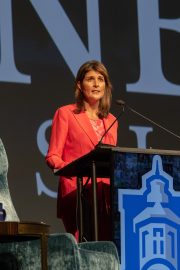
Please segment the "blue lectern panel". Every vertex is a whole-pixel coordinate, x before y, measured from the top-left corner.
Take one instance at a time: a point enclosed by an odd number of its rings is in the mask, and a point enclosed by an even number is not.
[[[180,241],[180,191],[180,163],[180,156],[168,155],[160,155],[140,153],[132,153],[114,152],[114,167],[112,179],[112,207],[113,229],[113,240],[117,246],[123,270],[156,269],[180,269],[180,260],[178,254],[178,244]]]

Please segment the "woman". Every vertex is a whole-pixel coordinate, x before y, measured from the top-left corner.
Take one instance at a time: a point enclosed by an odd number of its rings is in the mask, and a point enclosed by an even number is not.
[[[81,66],[77,74],[75,82],[75,95],[76,103],[64,106],[56,110],[52,124],[52,128],[48,152],[46,157],[46,161],[50,168],[55,169],[59,169],[76,159],[88,153],[98,144],[105,132],[115,119],[115,118],[109,111],[111,103],[111,95],[112,87],[107,70],[102,63],[93,60],[85,63]],[[60,177],[58,192],[57,207],[57,216],[63,220],[66,231],[73,234],[78,240],[78,233],[76,219],[76,178],[72,177],[68,178],[64,177]],[[109,210],[110,204],[109,183],[109,179],[97,178],[98,186],[97,190],[98,202],[99,228],[99,240],[110,240],[110,223]],[[116,145],[117,139],[117,122],[116,122],[103,138],[102,142],[106,144]],[[88,194],[88,201],[91,200],[90,187],[91,182],[89,182],[87,186]],[[84,183],[85,183],[87,179],[83,179]]]

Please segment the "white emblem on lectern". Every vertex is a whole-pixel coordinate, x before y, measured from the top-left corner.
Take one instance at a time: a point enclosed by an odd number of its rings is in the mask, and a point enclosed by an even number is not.
[[[180,269],[180,255],[177,254],[180,247],[180,193],[173,190],[173,179],[163,169],[161,156],[155,155],[152,163],[152,170],[142,176],[142,189],[140,190],[118,189],[118,204],[121,215],[121,269],[126,270],[176,270]]]

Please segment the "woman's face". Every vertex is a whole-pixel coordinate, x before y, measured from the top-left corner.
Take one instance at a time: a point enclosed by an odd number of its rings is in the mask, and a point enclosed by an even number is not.
[[[86,101],[87,102],[91,104],[97,103],[104,95],[106,86],[104,76],[100,73],[96,71],[92,70],[85,74],[85,76],[82,82],[80,83],[78,83],[78,85],[81,90],[82,91]]]

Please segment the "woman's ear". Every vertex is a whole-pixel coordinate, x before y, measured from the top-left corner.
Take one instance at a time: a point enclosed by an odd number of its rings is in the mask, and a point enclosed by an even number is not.
[[[77,85],[78,89],[82,92],[80,80],[79,82],[78,80]]]

